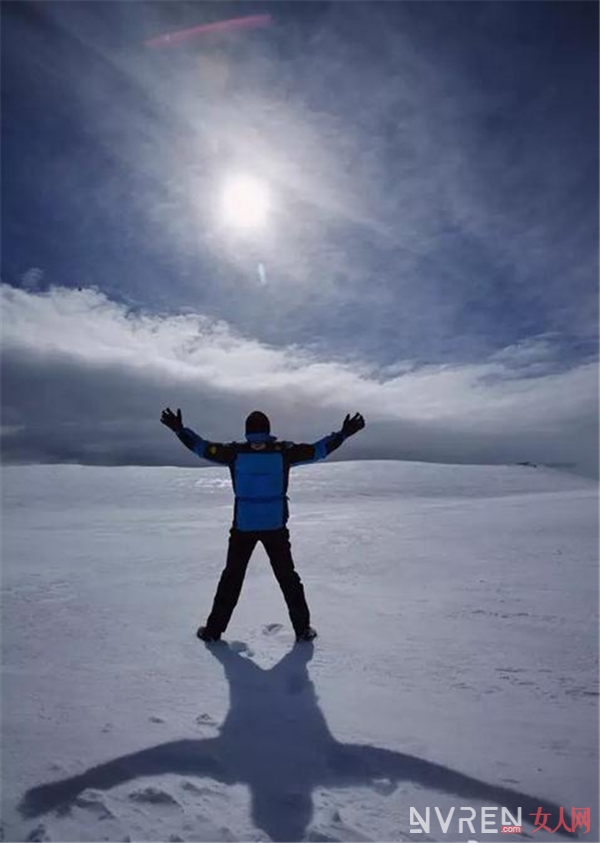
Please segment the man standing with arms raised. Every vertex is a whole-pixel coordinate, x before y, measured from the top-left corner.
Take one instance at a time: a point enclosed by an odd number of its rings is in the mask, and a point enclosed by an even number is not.
[[[235,496],[234,517],[231,529],[226,565],[219,582],[211,612],[205,624],[196,633],[205,642],[217,642],[226,629],[239,597],[249,561],[257,542],[262,542],[287,605],[297,641],[311,641],[317,634],[310,624],[310,615],[301,580],[294,567],[287,524],[289,514],[287,492],[290,467],[323,459],[342,444],[345,439],[363,429],[366,424],[361,414],[347,415],[340,431],[332,433],[313,444],[300,444],[279,440],[270,434],[270,421],[264,413],[255,410],[247,417],[245,425],[245,442],[219,443],[205,440],[189,428],[184,427],[180,408],[175,414],[168,408],[162,412],[161,422],[174,431],[182,443],[200,457],[229,467]]]

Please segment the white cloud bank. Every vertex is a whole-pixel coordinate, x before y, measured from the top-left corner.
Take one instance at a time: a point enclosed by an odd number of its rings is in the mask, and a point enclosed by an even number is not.
[[[133,313],[96,291],[55,288],[44,294],[1,286],[3,325],[2,417],[4,461],[68,461],[94,463],[193,464],[195,458],[179,445],[158,421],[163,406],[182,407],[184,422],[210,439],[242,439],[244,417],[258,407],[270,415],[274,432],[283,437],[309,442],[339,427],[346,412],[360,410],[367,419],[367,429],[338,452],[339,456],[436,460],[450,462],[506,462],[527,461],[571,464],[588,474],[597,474],[598,408],[598,362],[584,362],[567,369],[556,358],[552,337],[544,336],[507,348],[478,364],[421,366],[405,360],[386,370],[319,359],[299,346],[270,347],[236,333],[228,325],[195,315],[162,316]]]

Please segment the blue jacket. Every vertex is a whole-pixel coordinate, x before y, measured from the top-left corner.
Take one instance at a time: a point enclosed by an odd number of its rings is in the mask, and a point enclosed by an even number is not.
[[[332,433],[313,444],[298,444],[279,440],[268,434],[247,434],[245,442],[218,443],[205,440],[189,428],[184,428],[177,435],[186,446],[200,457],[229,467],[235,496],[235,502],[233,526],[240,531],[267,531],[281,529],[286,525],[289,516],[287,495],[290,466],[313,462],[324,458],[341,445],[345,438],[341,432]]]

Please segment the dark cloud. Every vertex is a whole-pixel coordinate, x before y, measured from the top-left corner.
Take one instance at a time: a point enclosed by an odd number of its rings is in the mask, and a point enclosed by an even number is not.
[[[164,317],[134,314],[95,291],[56,289],[42,295],[2,287],[5,324],[2,375],[3,454],[5,462],[68,461],[96,464],[194,465],[198,463],[158,421],[163,407],[182,408],[185,422],[206,437],[218,440],[242,439],[245,414],[258,407],[268,413],[278,436],[310,442],[340,426],[345,412],[359,410],[369,419],[366,431],[345,446],[341,458],[413,459],[449,462],[508,462],[527,461],[568,464],[591,475],[597,470],[597,364],[592,361],[571,368],[558,365],[551,337],[511,347],[475,366],[421,366],[408,362],[387,372],[320,358],[298,347],[272,347],[241,336],[222,323],[191,315]]]

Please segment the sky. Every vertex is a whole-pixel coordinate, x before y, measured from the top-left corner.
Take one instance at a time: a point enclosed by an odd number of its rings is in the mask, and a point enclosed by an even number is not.
[[[591,475],[598,472],[598,5],[591,2],[206,3],[200,2],[10,2],[2,2],[2,445],[4,462],[66,462],[194,465],[194,460],[158,422],[163,406],[182,407],[184,422],[213,441],[242,438],[246,413],[258,408],[270,414],[274,432],[285,438],[310,442],[339,427],[346,412],[363,412],[368,428],[339,451],[340,458],[390,458],[469,462],[537,462],[568,464]],[[272,212],[262,230],[235,231],[218,214],[222,180],[236,172],[252,174],[269,186]],[[149,49],[144,42],[160,34],[230,17],[269,13],[271,25],[234,35],[197,38],[187,46]]]

